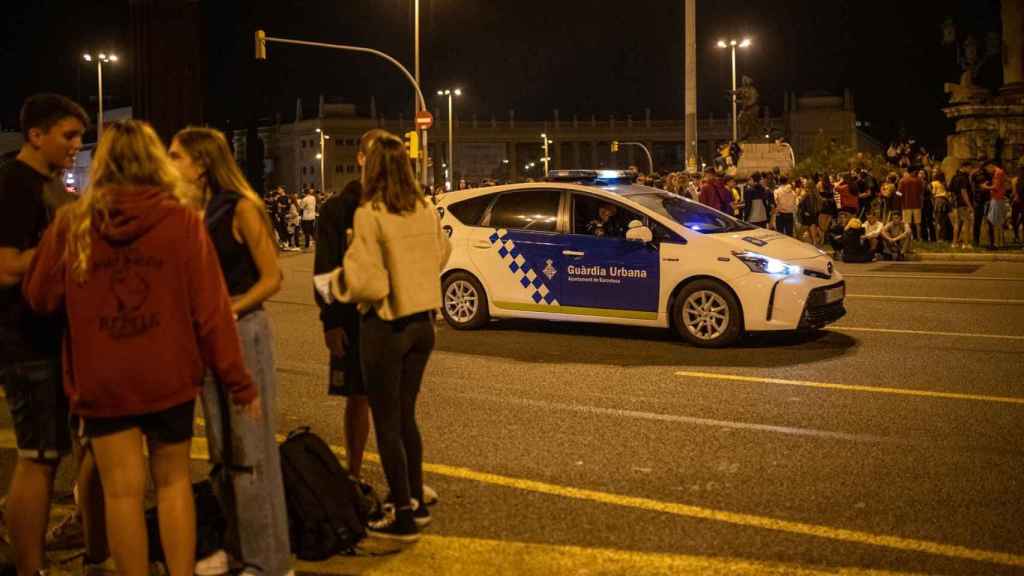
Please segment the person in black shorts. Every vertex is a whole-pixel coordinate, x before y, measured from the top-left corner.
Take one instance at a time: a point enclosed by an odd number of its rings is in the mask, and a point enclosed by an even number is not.
[[[355,304],[336,302],[327,303],[318,291],[314,290],[314,297],[321,311],[320,318],[323,325],[325,342],[330,353],[328,394],[345,397],[344,430],[348,473],[361,484],[361,467],[370,429],[370,409],[360,359],[360,317]],[[348,183],[342,191],[330,197],[322,204],[316,234],[314,275],[327,274],[341,266],[348,244],[355,211],[361,202],[362,188],[360,179]],[[357,163],[362,168],[374,140],[389,133],[378,128],[365,133],[359,140]],[[424,486],[424,501],[428,506],[437,502],[437,493],[428,486]]]
[[[8,493],[6,520],[19,574],[34,574],[46,567],[43,546],[56,470],[61,458],[73,450],[67,399],[63,391],[60,352],[63,319],[38,317],[28,308],[19,286],[43,234],[60,207],[76,198],[65,190],[60,173],[72,166],[89,119],[83,108],[69,99],[55,94],[39,94],[26,99],[20,115],[24,143],[17,156],[0,166],[0,377],[15,428],[18,456]],[[78,478],[81,512],[86,521],[87,561],[101,562],[107,557],[101,493],[91,452],[85,450],[79,459]]]
[[[315,298],[321,310],[320,317],[324,330],[325,343],[330,353],[329,394],[347,397],[344,418],[344,432],[348,471],[353,478],[360,479],[363,457],[370,430],[370,411],[360,363],[359,332],[360,317],[355,304],[332,302],[328,304],[316,290]],[[352,230],[354,213],[362,198],[362,187],[359,179],[348,183],[341,192],[332,196],[322,205],[315,249],[314,274],[326,274],[341,266],[348,244],[348,233]],[[385,130],[370,130],[360,138],[356,161],[361,168],[374,139],[386,134]]]

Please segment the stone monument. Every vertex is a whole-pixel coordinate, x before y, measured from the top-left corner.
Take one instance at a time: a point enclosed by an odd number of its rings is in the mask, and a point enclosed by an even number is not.
[[[955,132],[947,137],[947,164],[985,158],[996,159],[1012,170],[1020,166],[1024,157],[1024,0],[1001,0],[1003,85],[996,94],[973,82],[980,63],[976,41],[970,35],[966,40],[959,58],[963,71],[960,84],[946,83],[946,92],[951,94],[950,106],[943,110],[948,118],[955,120]],[[947,32],[947,41],[951,38]]]

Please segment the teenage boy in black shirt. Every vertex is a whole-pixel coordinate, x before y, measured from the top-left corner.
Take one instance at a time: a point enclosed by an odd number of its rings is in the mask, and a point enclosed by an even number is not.
[[[44,569],[44,542],[54,478],[60,459],[72,450],[72,433],[69,426],[68,404],[62,387],[61,350],[62,320],[35,316],[23,299],[20,283],[41,238],[60,206],[74,199],[64,188],[60,172],[73,166],[89,118],[81,107],[66,97],[42,93],[27,99],[20,114],[24,143],[16,158],[0,167],[0,380],[4,387],[15,430],[19,455],[8,492],[6,517],[18,572],[22,576],[34,575]],[[87,451],[80,462],[78,479],[83,517],[90,523],[99,518],[99,530],[86,530],[89,552],[102,551],[102,557],[87,558],[87,563],[98,563],[106,556],[100,485],[92,457]]]

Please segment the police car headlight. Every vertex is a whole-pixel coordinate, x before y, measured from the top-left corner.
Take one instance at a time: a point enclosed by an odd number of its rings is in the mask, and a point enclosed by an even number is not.
[[[752,272],[770,274],[790,275],[795,274],[799,274],[801,270],[800,266],[790,265],[777,259],[753,252],[746,251],[742,252],[734,252],[733,255],[747,266]]]

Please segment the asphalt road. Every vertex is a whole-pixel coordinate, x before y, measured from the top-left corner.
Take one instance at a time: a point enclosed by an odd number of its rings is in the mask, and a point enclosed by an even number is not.
[[[702,350],[683,344],[664,331],[579,324],[504,321],[477,332],[457,332],[441,324],[418,409],[426,452],[427,482],[441,494],[427,538],[413,548],[391,556],[348,559],[300,567],[305,571],[336,573],[675,574],[853,573],[1024,574],[1024,263],[841,265],[847,277],[848,315],[837,325],[813,334],[759,336],[729,350]],[[326,353],[310,286],[311,254],[283,256],[287,285],[268,307],[275,323],[281,431],[309,424],[335,445],[341,445],[342,400],[326,396]],[[379,465],[370,463],[367,475],[383,488]],[[2,474],[9,477],[12,451],[5,445]]]

